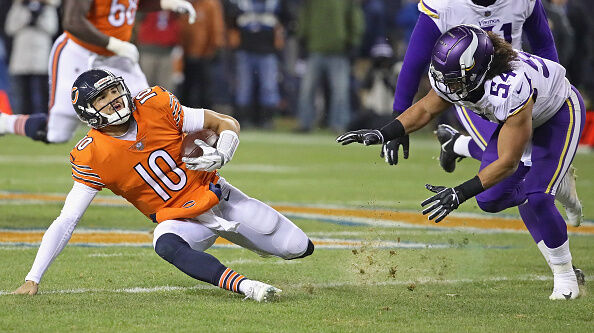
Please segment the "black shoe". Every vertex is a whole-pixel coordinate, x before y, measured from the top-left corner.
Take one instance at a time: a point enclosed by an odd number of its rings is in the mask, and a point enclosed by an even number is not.
[[[455,153],[453,147],[456,140],[461,134],[457,130],[450,126],[443,124],[439,124],[436,132],[437,138],[441,145],[440,155],[439,159],[440,165],[446,172],[450,173],[454,171],[456,166],[456,158],[459,161],[465,157]]]
[[[573,266],[574,273],[575,273],[578,285],[582,285],[581,286],[585,285],[585,275],[582,270]]]

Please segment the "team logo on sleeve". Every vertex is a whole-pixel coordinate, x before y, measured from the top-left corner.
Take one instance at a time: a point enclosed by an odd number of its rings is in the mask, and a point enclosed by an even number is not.
[[[195,201],[193,200],[189,200],[191,201],[188,201],[181,206],[184,208],[190,208],[194,206],[195,205]]]
[[[72,90],[71,96],[72,102],[72,104],[76,104],[77,100],[78,102],[79,92],[77,87],[73,87]]]

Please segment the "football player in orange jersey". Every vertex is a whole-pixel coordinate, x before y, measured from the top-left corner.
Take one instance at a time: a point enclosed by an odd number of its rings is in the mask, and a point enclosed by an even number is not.
[[[33,265],[22,286],[13,293],[20,294],[35,294],[44,272],[70,239],[73,230],[98,191],[105,187],[123,197],[154,222],[159,223],[154,231],[153,245],[156,252],[163,258],[191,277],[244,295],[258,301],[266,300],[281,291],[271,285],[248,279],[222,264],[214,257],[204,252],[220,237],[260,254],[277,256],[286,259],[304,258],[314,252],[314,245],[301,229],[271,207],[246,195],[219,176],[216,171],[231,160],[238,145],[239,123],[233,118],[210,110],[189,108],[179,104],[176,97],[161,87],[148,88],[132,98],[122,78],[102,69],[94,69],[83,73],[77,78],[71,91],[72,102],[79,118],[93,128],[74,147],[70,155],[74,184],[65,201],[62,211],[45,233]],[[205,154],[196,158],[181,158],[181,146],[184,133],[194,132],[203,128],[213,129],[219,136],[215,149],[196,139]]]
[[[125,79],[133,95],[150,86],[138,63],[139,54],[136,46],[129,42],[131,36],[137,10],[146,11],[163,9],[187,14],[190,22],[195,20],[195,10],[189,2],[184,0],[64,0],[62,25],[65,32],[54,42],[49,61],[49,75],[50,81],[48,114],[42,113],[31,115],[10,115],[0,114],[0,134],[14,134],[28,136],[33,139],[53,143],[62,143],[71,139],[80,122],[71,108],[69,92],[73,82],[79,74],[91,68],[104,68]]]

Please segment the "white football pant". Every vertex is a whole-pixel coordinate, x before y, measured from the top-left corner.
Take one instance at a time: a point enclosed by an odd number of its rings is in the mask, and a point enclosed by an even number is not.
[[[218,237],[222,237],[242,247],[263,255],[272,255],[287,259],[299,257],[307,250],[309,239],[303,231],[288,219],[268,205],[246,195],[220,177],[219,183],[222,190],[221,202],[212,209],[215,215],[229,221],[240,222],[236,232],[211,229],[195,220],[169,220],[159,223],[154,231],[153,246],[161,235],[168,233],[176,234],[185,240],[193,250],[203,251],[212,246]]]

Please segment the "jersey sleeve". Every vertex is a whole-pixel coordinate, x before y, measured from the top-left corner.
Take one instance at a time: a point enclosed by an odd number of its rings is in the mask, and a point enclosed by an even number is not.
[[[140,92],[134,99],[137,109],[147,107],[154,109],[158,112],[162,112],[165,117],[177,131],[181,133],[182,131],[184,119],[184,114],[182,106],[176,96],[167,90],[159,86],[148,88]]]
[[[420,14],[414,29],[412,33],[408,48],[405,54],[402,67],[397,79],[396,89],[394,95],[393,110],[398,114],[404,112],[407,108],[411,106],[415,95],[417,93],[420,80],[430,61],[431,54],[434,44],[441,34],[438,28],[429,16],[424,14]]]
[[[439,29],[441,33],[445,32],[447,29],[447,23],[446,25],[448,2],[450,1],[438,0],[420,0],[418,6],[418,10],[422,13],[430,17],[435,23]]]
[[[98,173],[94,171],[92,164],[93,137],[89,136],[86,136],[78,142],[72,150],[70,154],[70,162],[72,169],[72,177],[74,181],[82,184],[97,190],[104,189],[105,185]]]
[[[518,79],[510,81],[509,92],[507,97],[502,99],[503,103],[499,104],[496,108],[495,115],[497,119],[503,122],[508,118],[523,110],[529,102],[533,94],[533,90],[531,81],[525,73],[518,73]]]
[[[551,32],[545,10],[542,4],[541,0],[530,0],[530,6],[528,6],[527,18],[523,25],[523,29],[531,47],[532,53],[541,57],[557,62],[559,62],[559,59],[552,32]]]
[[[60,214],[48,228],[43,237],[35,259],[31,269],[25,279],[39,283],[52,262],[60,253],[70,239],[74,229],[95,196],[97,192],[87,187],[75,182],[71,190],[67,196]]]
[[[204,128],[204,114],[205,112],[203,108],[197,109],[185,106],[182,106],[183,112],[183,133],[192,133]]]

